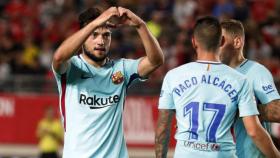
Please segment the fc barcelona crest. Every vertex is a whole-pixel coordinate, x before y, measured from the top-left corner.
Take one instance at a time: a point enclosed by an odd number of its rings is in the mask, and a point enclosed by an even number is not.
[[[123,82],[124,78],[123,73],[122,75],[121,71],[119,71],[115,73],[112,75],[112,82],[115,84],[119,84]]]

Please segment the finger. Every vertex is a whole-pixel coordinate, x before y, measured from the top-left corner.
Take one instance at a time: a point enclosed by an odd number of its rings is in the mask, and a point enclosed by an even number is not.
[[[127,11],[125,8],[119,7],[118,8],[119,16],[123,16]]]
[[[112,6],[111,8],[110,6],[110,9],[115,10],[117,10],[117,7],[116,6]]]
[[[111,12],[111,16],[115,16],[113,15],[119,16],[119,13],[117,7],[110,7],[109,10]]]
[[[123,23],[125,23],[128,19],[129,21],[129,18],[125,12],[120,18],[120,22]]]
[[[116,9],[114,10],[116,14],[114,15],[120,16],[120,14],[117,7],[113,7]]]

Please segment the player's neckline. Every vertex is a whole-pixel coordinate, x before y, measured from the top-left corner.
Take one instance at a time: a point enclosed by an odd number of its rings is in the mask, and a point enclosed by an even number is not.
[[[200,60],[196,60],[197,63],[206,64],[215,64],[218,65],[223,63],[216,61],[212,61]]]
[[[105,64],[104,65],[100,67],[95,67],[97,66],[92,65],[86,61],[82,55],[78,55],[79,58],[88,65],[96,70],[98,70],[98,71],[103,69],[111,62],[109,58],[107,59],[105,60],[107,60]]]
[[[246,59],[241,62],[241,64],[237,67],[241,67],[245,65],[245,64],[250,60]]]

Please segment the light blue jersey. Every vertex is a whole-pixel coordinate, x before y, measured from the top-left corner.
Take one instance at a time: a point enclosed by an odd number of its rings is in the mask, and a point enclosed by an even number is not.
[[[64,158],[127,158],[128,156],[126,144],[123,133],[123,123],[122,121],[124,104],[126,93],[128,86],[139,79],[139,75],[137,73],[137,68],[140,60],[122,59],[111,61],[109,60],[102,68],[97,68],[87,63],[81,55],[79,56],[75,56],[70,59],[70,65],[68,68],[66,73],[61,75],[54,72],[58,86],[60,98],[60,104],[62,119],[65,131],[63,155]]]
[[[262,65],[256,62],[249,60],[245,60],[241,65],[236,68],[236,70],[247,76],[248,80],[253,88],[254,93],[257,101],[262,104],[266,104],[272,101],[280,98],[274,83],[273,78],[270,72]],[[238,119],[235,125],[235,130],[237,142],[237,156],[240,158],[265,158],[265,157],[258,149],[253,142],[253,140],[247,135],[246,130],[243,123],[241,119]],[[270,124],[267,122],[262,122],[263,127],[267,129],[270,133]]]
[[[199,61],[183,65],[168,72],[164,79],[162,87],[161,96],[159,100],[159,109],[175,109],[178,129],[175,136],[177,143],[174,158],[181,158],[185,157],[194,158],[200,157],[215,158],[235,157],[235,146],[234,137],[232,134],[232,126],[238,109],[240,111],[239,115],[240,117],[253,115],[257,115],[258,113],[253,93],[246,78],[235,70],[223,64],[215,62]]]

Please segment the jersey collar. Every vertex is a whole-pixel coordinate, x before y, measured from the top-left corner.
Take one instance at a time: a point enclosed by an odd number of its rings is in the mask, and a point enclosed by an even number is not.
[[[238,67],[241,67],[245,65],[245,64],[250,60],[246,59],[243,61],[242,62]]]
[[[223,64],[221,62],[213,61],[199,60],[195,61],[198,63],[205,64],[217,64],[215,65]]]

